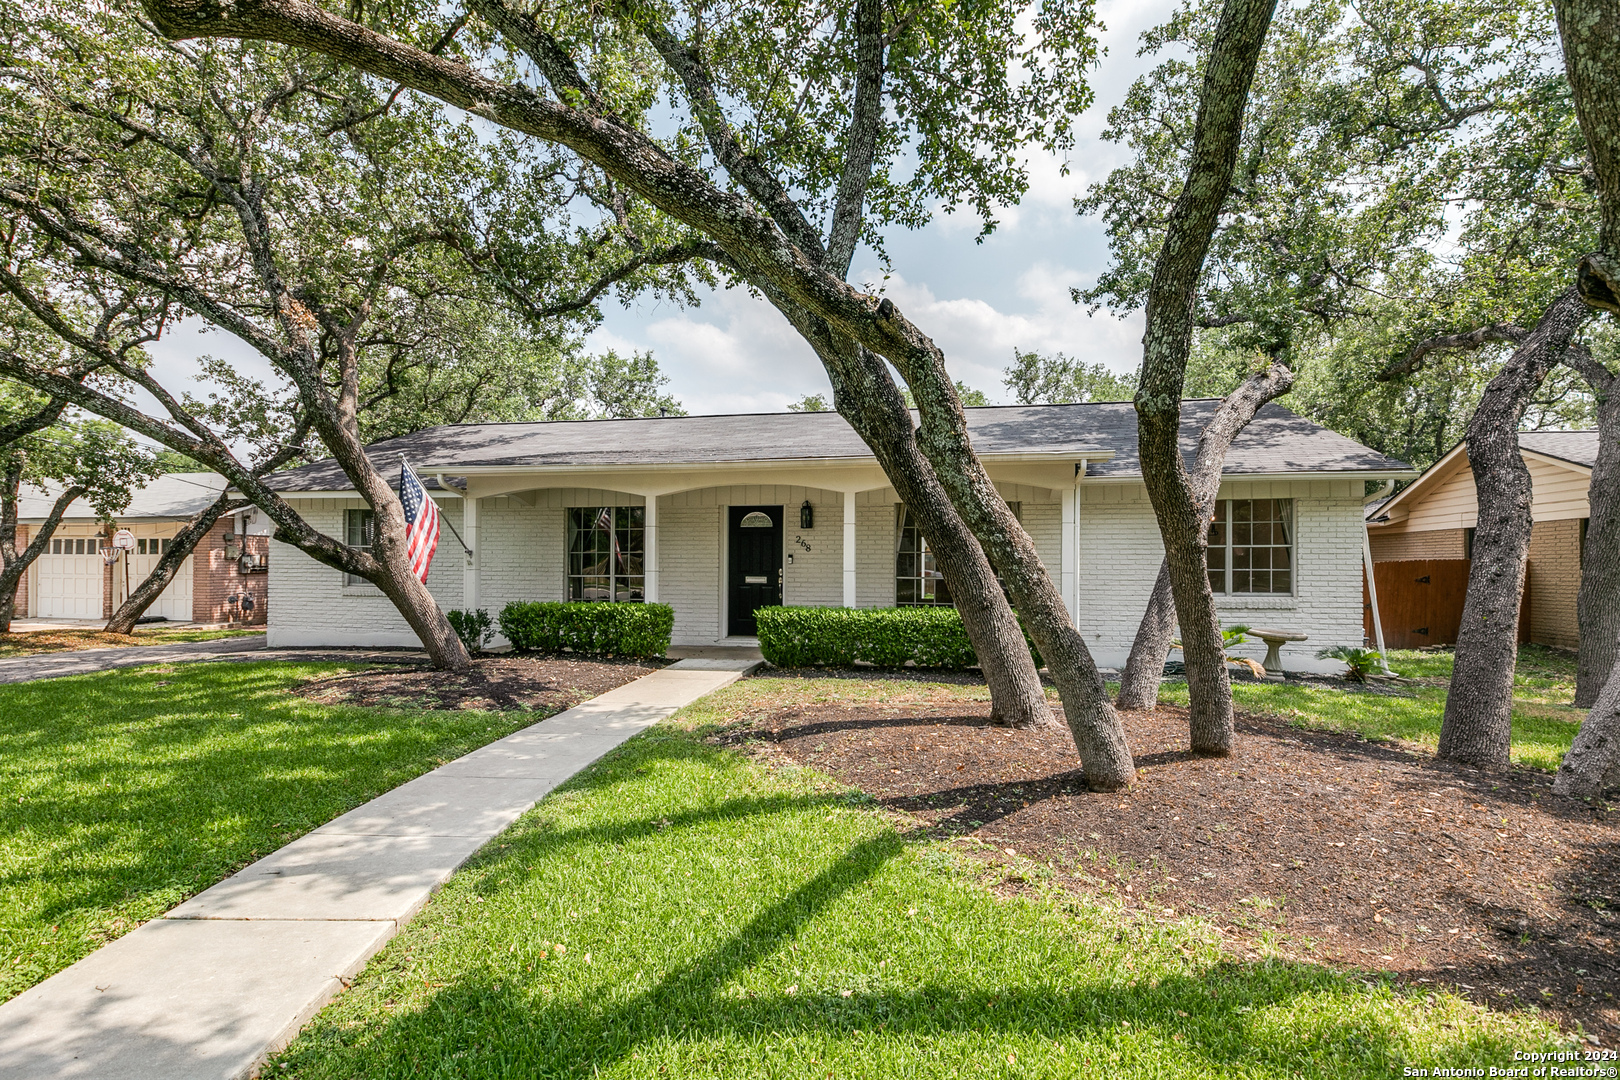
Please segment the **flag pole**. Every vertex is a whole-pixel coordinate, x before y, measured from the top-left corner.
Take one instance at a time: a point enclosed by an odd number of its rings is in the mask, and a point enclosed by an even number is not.
[[[455,537],[469,559],[473,558],[473,551],[466,545],[453,525],[441,514],[439,519],[451,532]],[[410,469],[406,456],[400,452],[399,457],[403,468]],[[426,493],[425,482],[411,469],[412,474]]]

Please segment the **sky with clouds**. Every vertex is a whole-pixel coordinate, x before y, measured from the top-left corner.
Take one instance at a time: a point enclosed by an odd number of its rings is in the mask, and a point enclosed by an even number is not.
[[[1072,199],[1122,161],[1122,149],[1099,139],[1108,112],[1148,62],[1136,57],[1139,33],[1163,20],[1173,8],[1167,0],[1113,0],[1099,4],[1106,53],[1092,79],[1097,102],[1079,121],[1066,175],[1061,162],[1045,154],[1031,158],[1031,187],[1021,203],[998,212],[999,229],[976,244],[977,220],[970,214],[942,215],[920,231],[893,231],[886,239],[892,266],[884,291],[944,349],[954,377],[1000,401],[1008,399],[1001,375],[1016,349],[1061,352],[1123,372],[1134,370],[1140,355],[1141,316],[1117,319],[1103,311],[1092,317],[1069,297],[1071,287],[1089,284],[1107,264],[1106,241],[1099,224],[1076,216]],[[604,321],[587,341],[592,350],[651,350],[669,379],[669,388],[691,413],[776,412],[809,393],[830,394],[826,376],[810,350],[776,311],[740,288],[706,293],[696,308],[649,300],[606,305]],[[243,371],[268,379],[268,367],[255,352],[231,336],[190,323],[175,330],[151,350],[159,378],[171,386],[185,386],[199,354],[208,353],[231,360]],[[851,281],[876,283],[884,274],[870,250],[856,254]]]

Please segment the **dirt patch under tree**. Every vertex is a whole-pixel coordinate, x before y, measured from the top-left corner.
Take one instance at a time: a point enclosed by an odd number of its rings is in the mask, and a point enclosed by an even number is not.
[[[1569,1026],[1578,1023],[1610,1048],[1620,1041],[1620,968],[1613,939],[1620,930],[1620,816],[1552,793],[1548,775],[1520,770],[1486,773],[1441,762],[1429,754],[1239,713],[1236,754],[1224,760],[1191,756],[1184,708],[1122,714],[1140,774],[1129,791],[1110,795],[1085,793],[1068,733],[990,727],[987,703],[854,703],[784,706],[720,737],[729,743],[755,740],[862,789],[940,838],[963,838],[1016,889],[1045,876],[1076,892],[1100,893],[1155,918],[1197,913],[1217,925],[1236,954],[1255,956],[1261,940],[1276,940],[1287,954],[1337,966],[1389,970],[1410,983],[1448,984],[1496,1008],[1535,1005]]]
[[[458,674],[421,665],[376,667],[307,682],[298,687],[301,695],[323,703],[400,708],[544,711],[549,716],[655,671],[660,664],[655,661],[549,656],[497,656],[477,657],[468,672]]]

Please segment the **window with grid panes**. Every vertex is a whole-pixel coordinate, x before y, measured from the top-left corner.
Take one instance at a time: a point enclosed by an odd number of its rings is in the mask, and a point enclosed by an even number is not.
[[[1227,499],[1217,501],[1209,531],[1208,570],[1212,592],[1219,594],[1292,594],[1295,581],[1293,499]]]
[[[568,600],[584,602],[642,602],[644,598],[644,507],[577,507],[569,509],[568,550]]]
[[[896,551],[896,606],[954,606],[949,590],[923,535],[909,510],[902,505],[899,509],[898,536]],[[1013,502],[1007,505],[1021,522],[1021,503]]]

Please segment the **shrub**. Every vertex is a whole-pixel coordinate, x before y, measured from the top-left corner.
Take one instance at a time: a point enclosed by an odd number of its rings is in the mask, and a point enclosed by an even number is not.
[[[953,607],[924,607],[867,609],[808,607],[765,607],[754,613],[764,659],[780,667],[851,666],[860,661],[883,667],[900,667],[911,661],[919,667],[957,669],[975,666],[978,660],[960,617]]]
[[[495,635],[494,622],[487,610],[479,609],[473,612],[458,610],[449,610],[446,614],[447,619],[469,653],[475,655],[481,653]]]
[[[552,652],[570,651],[602,655],[650,657],[664,655],[669,646],[673,625],[673,607],[660,603],[610,603],[512,602],[503,609],[498,619],[501,631],[517,650]]]

